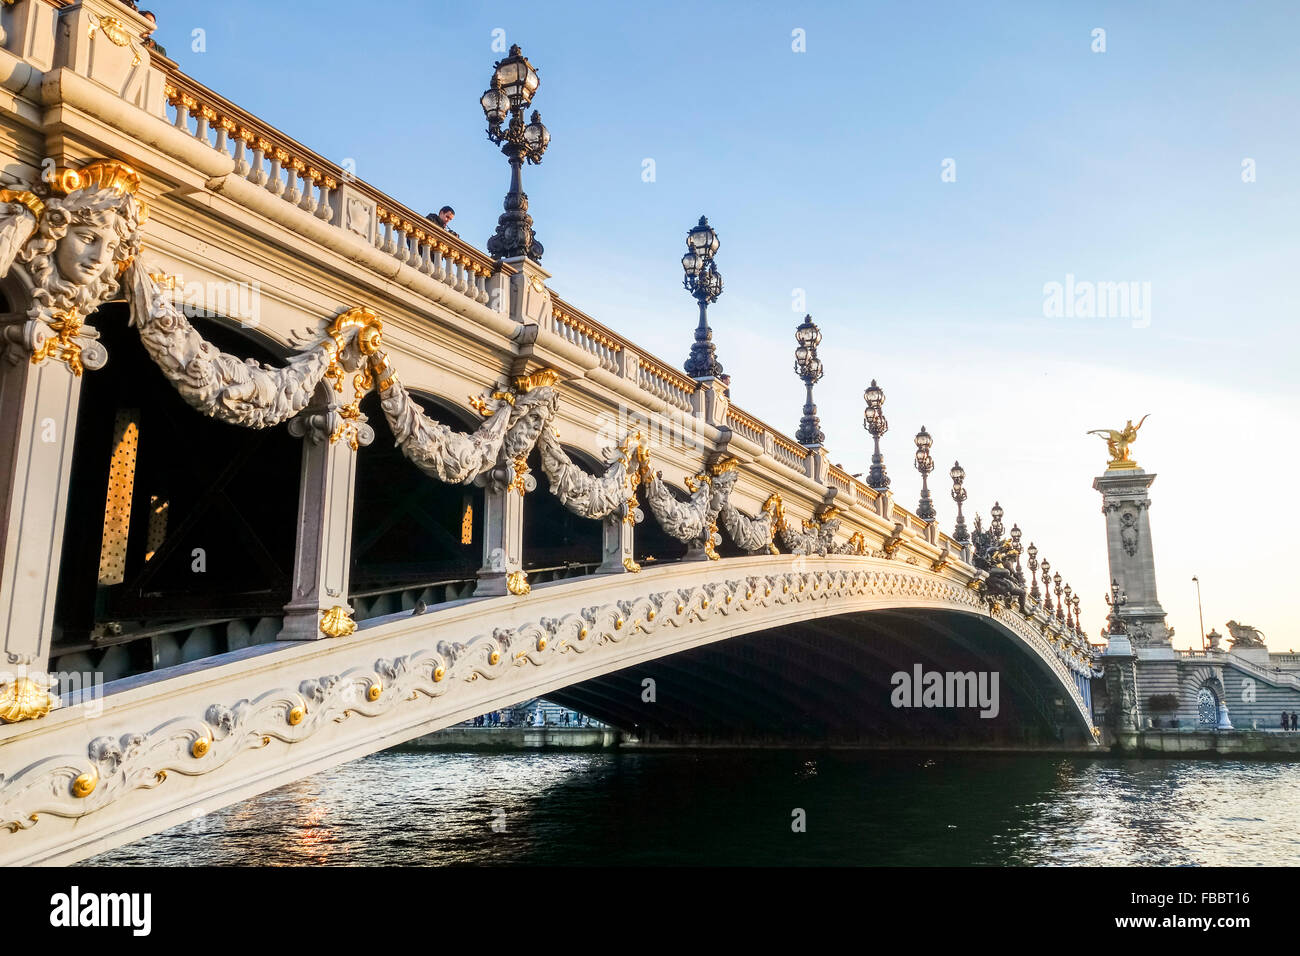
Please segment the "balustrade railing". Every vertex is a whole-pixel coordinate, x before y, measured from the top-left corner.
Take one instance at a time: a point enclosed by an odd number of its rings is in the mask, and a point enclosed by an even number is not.
[[[308,214],[373,243],[374,247],[482,305],[488,302],[487,280],[495,270],[492,258],[359,179],[348,170],[324,158],[163,61],[157,61],[166,74],[165,94],[174,126],[233,159],[237,175]]]

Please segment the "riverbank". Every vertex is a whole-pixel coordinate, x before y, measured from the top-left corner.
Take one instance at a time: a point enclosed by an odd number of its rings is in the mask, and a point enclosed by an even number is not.
[[[1285,758],[1300,758],[1300,733],[1256,730],[1195,731],[1149,729],[1141,731],[1121,732],[1114,735],[1113,743],[1117,746],[1119,755],[1139,757],[1154,754],[1171,754],[1185,757],[1231,755],[1235,757],[1263,756]]]
[[[413,739],[395,749],[459,751],[490,750],[502,751],[544,749],[607,749],[621,746],[636,739],[614,728],[548,727],[452,727]]]

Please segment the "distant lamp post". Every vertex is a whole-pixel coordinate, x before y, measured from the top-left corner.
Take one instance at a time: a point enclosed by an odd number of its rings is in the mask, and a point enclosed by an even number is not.
[[[954,540],[964,547],[970,542],[970,534],[967,529],[962,510],[962,504],[969,497],[964,487],[966,472],[956,461],[949,473],[953,484],[951,496],[957,506],[957,519],[953,536]]]
[[[796,328],[795,335],[797,343],[794,370],[806,385],[806,399],[800,424],[796,434],[796,441],[805,446],[820,446],[824,444],[825,436],[820,427],[816,406],[813,400],[813,385],[823,377],[824,371],[816,349],[822,338],[819,328],[811,319],[811,315],[806,315],[802,323]]]
[[[928,487],[928,476],[933,470],[934,464],[930,451],[934,440],[923,425],[914,440],[917,448],[915,455],[915,467],[922,476],[922,490],[917,512],[917,516],[925,521],[930,522],[936,519],[936,513]]]
[[[868,475],[868,486],[877,491],[887,491],[890,484],[880,451],[880,438],[888,431],[888,423],[883,413],[884,392],[873,379],[864,393],[866,408],[864,416],[864,428],[873,436],[874,448],[871,465]]]
[[[1063,587],[1065,612],[1065,623],[1068,628],[1073,628],[1071,603],[1072,601],[1072,591],[1071,587],[1068,583]]]
[[[995,504],[991,510],[992,519],[989,529],[990,533],[1000,542],[1005,531],[1002,519],[1004,514],[1004,510],[996,500]]]
[[[1017,524],[1014,524],[1009,534],[1016,552],[1016,576],[1018,580],[1023,581],[1023,571],[1021,567],[1021,545],[1022,533]]]
[[[539,164],[550,140],[550,133],[541,122],[539,113],[534,111],[528,123],[524,123],[524,114],[539,86],[538,74],[517,45],[512,45],[508,57],[495,63],[491,85],[479,100],[488,123],[487,135],[490,141],[500,146],[511,166],[511,183],[495,233],[487,242],[487,252],[497,259],[524,257],[540,262],[543,248],[532,232],[533,221],[528,212],[528,199],[522,188],[522,166],[524,162]]]
[[[687,374],[696,379],[722,377],[723,368],[717,359],[707,318],[707,306],[717,300],[723,289],[722,278],[713,260],[720,245],[716,232],[709,225],[706,217],[701,216],[699,223],[687,233],[687,251],[681,261],[684,272],[684,288],[697,300],[699,307],[699,320],[689,358],[684,367]]]
[[[1080,598],[1076,592],[1072,600],[1074,611],[1074,630],[1081,636],[1086,636],[1082,630],[1079,618],[1079,610]]]
[[[1030,580],[1031,582],[1030,597],[1033,601],[1041,603],[1041,593],[1038,586],[1037,572],[1039,565],[1037,559],[1038,550],[1032,541],[1027,549],[1028,558],[1027,563],[1030,570]]]
[[[1043,584],[1044,588],[1043,603],[1046,611],[1051,614],[1053,609],[1052,594],[1052,587],[1050,573],[1051,566],[1048,560],[1044,558],[1041,563]]]
[[[1056,604],[1055,614],[1058,621],[1064,621],[1064,616],[1061,597],[1062,593],[1062,576],[1058,571],[1052,579],[1055,586]]]

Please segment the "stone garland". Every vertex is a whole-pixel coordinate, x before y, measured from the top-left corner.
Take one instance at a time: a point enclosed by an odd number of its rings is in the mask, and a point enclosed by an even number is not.
[[[181,312],[163,294],[138,258],[129,268],[131,319],[149,356],[187,404],[210,417],[227,423],[252,428],[271,427],[295,416],[307,406],[334,359],[335,341],[323,333],[313,338],[312,347],[291,356],[285,367],[275,368],[224,353],[203,339]]]

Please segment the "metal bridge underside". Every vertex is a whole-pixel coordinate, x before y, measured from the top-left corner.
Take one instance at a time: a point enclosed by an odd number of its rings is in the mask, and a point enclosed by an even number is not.
[[[1070,721],[1062,687],[1033,657],[986,620],[958,612],[922,609],[858,613],[775,628],[700,647],[551,692],[546,697],[637,735],[643,743],[670,745],[814,744],[836,746],[1074,746],[1088,743],[1077,721]],[[980,707],[893,707],[891,676],[900,671],[912,675],[917,663],[925,671],[998,673],[998,715],[980,718]],[[653,680],[653,701],[648,700],[647,678]]]

